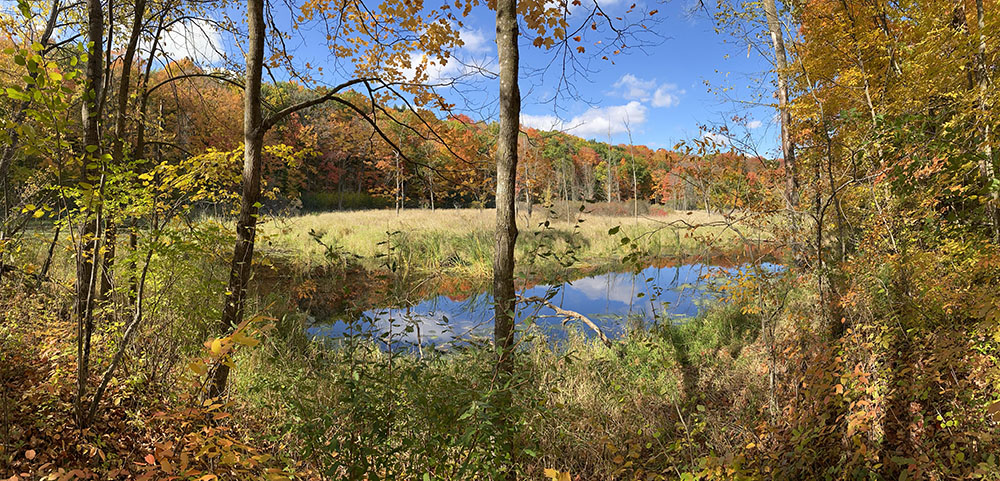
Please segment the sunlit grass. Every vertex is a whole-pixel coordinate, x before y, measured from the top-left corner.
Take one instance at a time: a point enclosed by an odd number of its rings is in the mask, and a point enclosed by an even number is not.
[[[371,210],[321,213],[270,219],[260,228],[267,245],[262,246],[269,254],[283,257],[304,268],[324,262],[324,248],[310,232],[328,246],[333,246],[340,252],[358,257],[372,265],[392,250],[393,257],[413,268],[462,270],[474,275],[490,273],[495,213],[493,209],[407,209],[397,214],[395,210]],[[723,227],[724,216],[697,211],[686,211],[657,216],[615,216],[580,213],[567,222],[565,215],[557,215],[543,208],[536,208],[530,220],[523,212],[518,215],[519,236],[517,247],[518,262],[526,265],[537,252],[537,247],[543,243],[553,251],[564,254],[572,250],[580,264],[603,263],[609,258],[621,257],[623,236],[638,240],[644,251],[652,255],[669,255],[706,247],[722,248],[736,235]],[[610,235],[609,230],[616,226],[622,227],[618,235]]]

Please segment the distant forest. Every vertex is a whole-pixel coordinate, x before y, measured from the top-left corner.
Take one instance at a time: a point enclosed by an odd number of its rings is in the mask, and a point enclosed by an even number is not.
[[[370,122],[344,104],[326,103],[292,115],[270,130],[265,139],[264,184],[272,193],[265,206],[300,206],[308,210],[332,210],[380,207],[421,208],[493,206],[495,189],[496,123],[476,122],[464,114],[440,118],[430,111],[376,106],[374,116],[368,99],[357,93],[354,105],[365,106],[392,143],[380,136]],[[762,191],[774,180],[784,176],[781,161],[745,156],[704,138],[673,150],[607,142],[523,127],[519,140],[517,196],[520,203],[543,204],[555,201],[609,202],[630,201],[659,204],[671,209],[721,210],[736,207],[731,200]],[[221,73],[206,72],[185,59],[152,73],[150,85],[181,77],[148,94],[152,161],[197,162],[240,149],[242,90]],[[323,94],[322,89],[308,89],[293,83],[264,84],[264,103],[277,110]],[[233,160],[231,179],[238,180],[239,163]]]

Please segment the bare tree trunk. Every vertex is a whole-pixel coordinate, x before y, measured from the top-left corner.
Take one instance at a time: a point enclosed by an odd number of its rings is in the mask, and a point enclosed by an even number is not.
[[[530,186],[526,181],[525,186],[525,191],[526,213],[526,218],[529,223],[531,219],[533,207],[530,189]]]
[[[395,207],[396,215],[398,216],[400,212],[401,208],[401,192],[400,169],[399,155],[397,151],[394,155],[395,155]]]
[[[148,86],[154,62],[147,61],[145,71],[142,78],[142,83],[139,89],[140,97],[138,109],[138,117],[136,122],[135,143],[132,153],[135,159],[145,159],[145,126],[149,95]],[[137,290],[139,282],[136,257],[138,253],[138,218],[132,217],[129,221],[129,245],[130,251],[133,255],[128,265],[129,279],[128,300],[130,308],[136,306],[138,294]],[[161,13],[153,38],[153,42],[148,53],[149,59],[153,57],[158,49],[159,43],[164,27],[165,18]],[[159,119],[162,123],[162,101],[159,105]]]
[[[498,352],[498,370],[507,379],[513,372],[514,317],[516,298],[514,283],[514,249],[518,233],[515,216],[515,187],[518,156],[517,145],[519,129],[520,97],[518,81],[519,58],[518,43],[517,0],[498,0],[496,11],[496,37],[500,67],[500,115],[497,151],[496,218],[493,288],[495,304],[494,344]],[[500,397],[500,427],[504,430],[510,429],[509,421],[504,413],[510,410],[510,393]],[[508,462],[512,462],[514,457],[512,437],[509,433],[501,433],[501,452],[509,456]],[[511,468],[505,464],[501,469],[501,479],[513,479]]]
[[[608,127],[608,153],[606,161],[606,177],[607,197],[606,201],[609,203],[612,202],[612,188],[614,180],[612,165],[612,154],[611,143],[612,139],[611,135],[610,124]]]
[[[428,185],[431,211],[433,212],[435,209],[434,186],[433,179],[433,174],[428,174]]]
[[[795,160],[795,146],[791,136],[791,115],[788,105],[789,99],[787,61],[787,57],[783,37],[783,33],[776,6],[775,0],[764,0],[764,9],[775,55],[775,63],[778,79],[778,95],[781,129],[781,143],[786,173],[786,201],[791,209],[797,208],[799,201],[799,183],[796,171]]]
[[[118,100],[114,142],[112,148],[112,164],[118,166],[124,162],[124,141],[127,124],[127,113],[132,69],[139,38],[142,32],[143,23],[145,12],[146,0],[136,0],[134,7],[134,17],[128,45],[122,61],[122,69],[118,91]],[[102,264],[102,278],[99,302],[103,304],[108,300],[110,292],[113,287],[113,277],[112,273],[116,250],[117,225],[114,220],[108,216],[105,232],[105,251]]]
[[[46,258],[40,270],[38,280],[39,286],[44,278],[48,277],[48,272],[50,268],[52,259],[54,254],[55,246],[57,245],[61,229],[61,225],[57,224],[47,252]]]
[[[261,84],[265,29],[263,0],[247,0],[247,18],[249,26],[249,46],[246,59],[246,83],[244,93],[244,163],[240,214],[237,223],[237,240],[233,255],[227,297],[219,327],[220,334],[226,335],[243,320],[247,284],[250,278],[260,193],[262,150],[264,129],[261,107]],[[209,398],[218,397],[225,392],[230,367],[221,363],[217,366],[208,394]]]
[[[77,321],[77,388],[76,399],[79,425],[85,428],[86,418],[83,408],[89,370],[90,342],[93,330],[93,321],[92,316],[95,285],[95,259],[97,252],[96,221],[89,216],[95,210],[93,205],[85,209],[83,218],[80,224],[77,242],[77,266],[75,314]],[[103,12],[100,0],[87,0],[88,22],[87,40],[90,45],[86,67],[84,97],[82,104],[82,115],[84,130],[84,144],[88,152],[84,160],[81,173],[81,182],[90,182],[95,173],[94,169],[90,167],[100,151],[99,123],[100,119],[100,103],[103,87]]]
[[[143,315],[143,300],[142,292],[144,288],[147,275],[152,256],[154,251],[151,246],[145,258],[143,270],[139,284],[134,314],[130,323],[124,332],[118,350],[113,357],[111,363],[103,375],[90,405],[86,419],[88,424],[93,420],[108,385],[109,385],[116,368],[121,361],[138,327]]]
[[[983,0],[976,0],[978,43],[976,59],[976,72],[980,98],[979,105],[983,118],[980,119],[982,134],[982,158],[980,162],[980,169],[986,185],[990,187],[990,194],[987,203],[986,209],[992,228],[993,241],[1000,244],[1000,194],[993,186],[997,176],[997,163],[992,147],[990,126],[986,117],[989,109],[987,98],[989,85],[988,70],[986,55],[987,51]]]
[[[344,183],[344,179],[346,172],[346,161],[338,178],[337,190],[338,194],[338,202],[337,209],[338,211],[343,210]]]
[[[637,222],[638,214],[638,201],[637,178],[637,167],[635,162],[633,142],[628,118],[626,116],[625,125],[629,139],[629,150],[632,167],[633,187],[634,213],[634,218]]]

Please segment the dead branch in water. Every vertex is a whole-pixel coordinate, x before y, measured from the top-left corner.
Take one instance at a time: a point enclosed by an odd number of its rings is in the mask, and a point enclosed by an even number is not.
[[[595,323],[585,316],[575,311],[563,309],[540,297],[535,296],[525,299],[525,302],[537,302],[548,307],[554,311],[560,316],[564,318],[563,325],[571,319],[575,319],[585,324],[594,331],[600,340],[608,347],[612,347],[612,342]]]

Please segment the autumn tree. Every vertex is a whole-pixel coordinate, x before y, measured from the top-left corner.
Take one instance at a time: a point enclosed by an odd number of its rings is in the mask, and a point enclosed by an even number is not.
[[[328,20],[332,15],[342,27],[331,31],[330,49],[337,57],[350,59],[354,65],[354,78],[325,89],[321,94],[264,116],[262,104],[262,75],[267,38],[273,35],[280,39],[287,34],[268,30],[265,22],[266,6],[262,0],[247,0],[248,31],[244,99],[244,145],[243,188],[237,225],[237,239],[231,262],[229,285],[219,327],[220,333],[227,334],[243,320],[247,285],[250,278],[258,213],[260,207],[262,152],[264,136],[270,128],[293,113],[327,102],[336,102],[347,106],[366,119],[386,142],[399,150],[371,116],[349,101],[343,93],[356,86],[367,90],[373,102],[406,91],[415,96],[418,105],[433,101],[433,96],[418,83],[403,80],[401,71],[410,65],[410,54],[417,46],[438,62],[446,62],[446,53],[457,42],[457,33],[443,21],[451,15],[441,10],[424,11],[422,5],[386,0],[374,8],[361,2],[347,2],[336,6],[328,2],[307,2],[300,6],[300,23],[318,17]],[[225,391],[229,372],[228,364],[220,364],[215,370],[208,397],[217,397]],[[391,111],[381,109],[378,113],[396,122]],[[287,64],[292,58],[286,53],[278,57]],[[400,37],[411,39],[408,43],[399,42]]]

